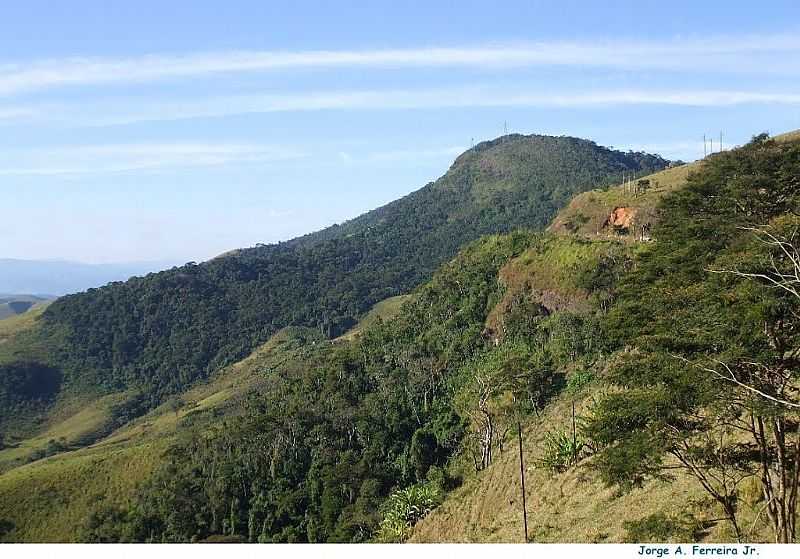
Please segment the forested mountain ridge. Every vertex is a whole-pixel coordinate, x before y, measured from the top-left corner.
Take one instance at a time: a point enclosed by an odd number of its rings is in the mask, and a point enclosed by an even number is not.
[[[743,148],[711,156],[682,182],[646,202],[656,218],[648,241],[620,228],[606,233],[518,231],[472,241],[411,294],[362,324],[358,332],[330,344],[317,329],[285,329],[247,359],[120,430],[96,445],[35,462],[0,475],[0,521],[6,520],[7,540],[320,542],[365,541],[523,541],[517,437],[522,426],[531,541],[766,541],[778,532],[770,520],[791,505],[787,497],[765,497],[758,468],[797,477],[797,461],[776,461],[779,447],[786,457],[799,450],[794,438],[779,436],[798,424],[796,412],[756,399],[733,383],[715,382],[703,368],[723,361],[766,394],[797,400],[796,352],[797,300],[747,277],[713,272],[727,269],[747,274],[770,265],[770,248],[753,236],[753,227],[794,240],[800,191],[800,144],[780,143],[761,135]],[[748,441],[725,430],[734,421],[751,417],[766,424],[767,436]],[[782,387],[770,383],[773,373],[789,382]],[[681,457],[700,469],[682,467]]]
[[[599,267],[592,283],[612,287],[600,303],[599,353],[588,372],[591,378],[579,391],[564,390],[549,407],[524,429],[528,483],[528,524],[532,540],[543,542],[662,542],[667,541],[796,542],[800,477],[799,398],[797,265],[800,198],[800,136],[796,132],[771,139],[763,133],[741,148],[711,155],[690,171],[684,184],[664,189],[656,202],[638,199],[654,221],[651,238],[642,243],[627,231],[605,232],[577,227],[574,233],[560,229],[579,213],[612,216],[621,199],[625,207],[637,208],[637,193],[619,189],[610,196],[580,196],[555,220],[557,234],[600,241],[610,234],[626,241],[629,259],[615,279]],[[449,495],[444,504],[416,527],[412,541],[523,541],[518,456],[506,453],[484,473]]]
[[[16,363],[25,364],[26,375],[44,374],[58,379],[59,389],[41,397],[48,402],[65,390],[77,394],[137,391],[132,408],[145,410],[226,365],[243,358],[281,328],[292,325],[318,328],[328,338],[341,334],[378,301],[412,290],[466,243],[488,233],[505,232],[519,227],[542,228],[572,195],[596,185],[615,182],[622,173],[645,173],[665,167],[665,159],[647,154],[615,151],[576,138],[514,135],[483,143],[461,155],[443,178],[406,197],[345,224],[289,242],[237,251],[201,264],[192,264],[63,298],[51,305],[35,328],[6,344],[0,354],[0,364],[13,368]]]

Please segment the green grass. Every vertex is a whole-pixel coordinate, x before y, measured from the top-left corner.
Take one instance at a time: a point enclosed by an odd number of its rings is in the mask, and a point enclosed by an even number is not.
[[[33,453],[46,449],[50,440],[60,441],[67,447],[83,446],[87,442],[93,442],[106,431],[111,419],[111,407],[125,398],[125,394],[112,394],[80,406],[74,413],[61,412],[64,418],[60,420],[56,419],[40,433],[34,436],[23,440],[8,448],[0,450],[0,473],[27,462]]]
[[[53,457],[15,469],[0,476],[0,520],[12,523],[15,528],[5,536],[5,541],[26,542],[71,542],[77,540],[88,516],[98,504],[121,505],[129,502],[138,484],[150,475],[167,445],[167,439],[155,439],[136,445],[119,448],[107,446],[97,449],[90,448]]]
[[[680,166],[669,168],[641,179],[650,181],[652,187],[638,194],[627,191],[622,184],[607,189],[593,190],[577,195],[556,217],[547,230],[557,234],[568,234],[572,233],[583,236],[630,239],[632,237],[621,237],[604,225],[615,208],[630,208],[636,212],[636,222],[640,224],[645,223],[655,224],[658,218],[656,211],[657,204],[665,194],[683,187],[690,172],[698,171],[701,161]]]
[[[51,302],[44,298],[27,295],[0,295],[0,321],[30,312],[47,305]]]
[[[6,343],[14,336],[20,333],[31,329],[35,326],[37,321],[44,311],[48,304],[40,304],[23,314],[17,315],[1,320],[0,321],[0,344]]]
[[[361,319],[354,327],[337,339],[337,341],[346,340],[351,341],[362,332],[374,325],[378,320],[387,321],[398,315],[402,306],[412,295],[398,295],[400,296],[391,297],[381,301],[374,305]]]

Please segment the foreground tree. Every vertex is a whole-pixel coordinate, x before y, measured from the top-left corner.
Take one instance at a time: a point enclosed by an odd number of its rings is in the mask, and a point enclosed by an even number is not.
[[[781,145],[760,137],[745,148],[718,156],[706,163],[702,173],[691,177],[688,188],[664,201],[662,222],[655,235],[659,242],[643,254],[620,288],[619,302],[610,313],[607,332],[618,354],[607,379],[619,389],[596,404],[586,429],[599,451],[594,462],[607,482],[629,487],[652,477],[668,477],[677,467],[692,475],[721,508],[738,540],[747,536],[739,522],[741,481],[757,478],[764,502],[754,516],[757,524],[765,511],[776,542],[795,542],[800,456],[800,408],[797,404],[800,313],[798,254],[794,244],[800,188],[800,145]]]

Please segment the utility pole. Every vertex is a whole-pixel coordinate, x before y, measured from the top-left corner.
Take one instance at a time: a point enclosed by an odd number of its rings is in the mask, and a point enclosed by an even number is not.
[[[529,539],[528,532],[526,499],[525,478],[525,474],[523,452],[522,429],[520,420],[518,415],[518,431],[519,451],[520,473],[521,477],[522,497],[523,518],[524,528],[524,536],[525,538],[524,543],[528,543]]]
[[[577,442],[576,424],[575,413],[575,402],[573,398],[572,405],[572,422],[573,456],[573,462],[577,462],[577,454],[576,456]]]
[[[719,148],[720,152],[723,151],[723,133],[724,132],[720,131],[719,144]]]
[[[703,137],[704,151],[704,159],[707,155],[706,140],[706,136],[704,133]]]
[[[713,138],[711,138],[710,141],[710,151],[713,155],[714,152],[713,145]]]
[[[504,121],[504,135],[506,135],[508,134],[507,121]]]

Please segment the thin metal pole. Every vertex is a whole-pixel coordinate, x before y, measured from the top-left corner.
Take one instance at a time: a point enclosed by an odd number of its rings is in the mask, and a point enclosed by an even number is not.
[[[524,531],[525,543],[529,542],[528,531],[527,514],[526,499],[525,476],[523,453],[523,447],[521,423],[518,419],[518,429],[519,451],[520,470],[522,491],[522,503],[523,513]]]
[[[572,463],[577,462],[578,457],[575,450],[578,446],[578,435],[575,429],[575,400],[572,400]]]

